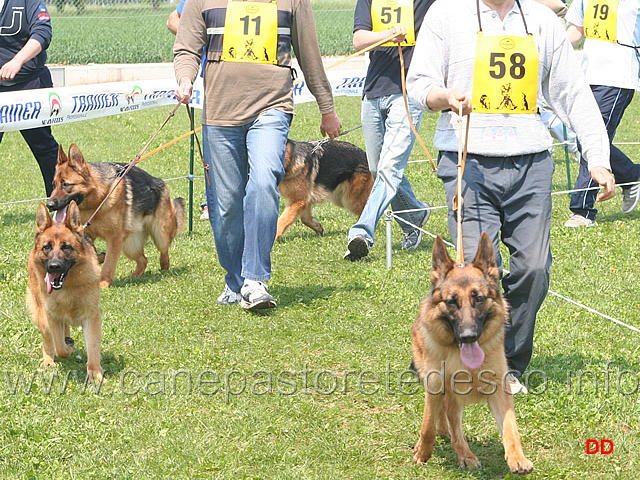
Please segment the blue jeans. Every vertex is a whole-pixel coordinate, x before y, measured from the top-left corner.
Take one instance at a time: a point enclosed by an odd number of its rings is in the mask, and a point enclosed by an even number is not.
[[[352,226],[349,232],[349,240],[359,235],[367,239],[369,246],[373,246],[376,226],[388,205],[395,211],[422,209],[426,206],[416,199],[410,183],[404,174],[405,169],[415,141],[415,137],[408,122],[403,97],[400,93],[372,99],[363,98],[361,113],[362,126],[369,168],[375,179],[373,187],[367,202],[356,224]],[[426,213],[422,211],[398,213],[398,216],[415,225],[419,225]],[[418,130],[422,116],[422,111],[415,107],[409,101],[409,107],[414,124]],[[413,231],[415,227],[398,220],[399,225],[406,234]]]
[[[277,110],[268,110],[251,123],[236,127],[203,125],[203,141],[205,161],[210,169],[211,183],[206,185],[206,197],[219,263],[226,271],[225,282],[233,292],[239,292],[245,279],[265,281],[271,278],[271,252],[276,235],[280,196],[277,188],[284,175],[284,161],[287,138],[292,116]]]

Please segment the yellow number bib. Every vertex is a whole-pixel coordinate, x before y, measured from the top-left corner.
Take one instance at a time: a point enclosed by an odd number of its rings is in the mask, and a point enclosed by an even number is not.
[[[403,25],[407,33],[405,39],[400,46],[411,46],[415,45],[415,36],[414,9],[413,0],[372,0],[371,13],[373,28],[373,32],[385,31],[397,25]],[[398,44],[391,42],[387,42],[381,46],[394,46]]]
[[[479,31],[477,39],[472,98],[472,105],[474,112],[483,113],[515,113],[520,114],[537,112],[538,60],[538,54],[535,42],[531,34],[527,37],[507,36],[485,36]]]
[[[584,15],[584,34],[586,38],[612,42],[617,43],[617,12],[619,0],[589,0]]]
[[[269,3],[255,2],[243,2],[229,0],[226,13],[221,60],[232,62],[277,64],[277,37],[278,21],[276,0]]]

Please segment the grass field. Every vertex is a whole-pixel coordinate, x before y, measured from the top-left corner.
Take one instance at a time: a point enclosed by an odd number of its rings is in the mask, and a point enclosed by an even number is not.
[[[173,58],[172,52],[174,37],[166,27],[167,16],[176,8],[177,3],[160,2],[157,9],[152,8],[150,1],[145,3],[115,3],[101,5],[87,4],[82,13],[69,2],[61,13],[52,5],[48,6],[52,17],[53,39],[48,51],[48,62],[53,64],[124,63],[154,63],[171,62]],[[323,55],[341,55],[353,53],[352,40],[354,2],[350,0],[317,0],[312,2],[320,47]]]
[[[401,376],[410,363],[410,328],[427,289],[432,238],[426,236],[420,248],[409,253],[400,250],[400,230],[394,225],[392,271],[385,270],[384,221],[379,225],[376,243],[368,259],[354,264],[342,260],[348,228],[355,218],[331,204],[314,209],[327,232],[321,238],[297,222],[274,247],[271,291],[280,305],[262,316],[214,304],[225,282],[216,258],[209,223],[195,219],[193,233],[179,235],[171,248],[172,269],[161,273],[155,248],[148,244],[149,269],[141,279],[127,278],[134,265],[122,257],[112,286],[102,292],[101,306],[103,323],[102,363],[108,382],[99,392],[83,384],[87,358],[80,330],[73,330],[77,353],[54,369],[39,369],[41,338],[24,305],[28,254],[32,246],[36,202],[0,206],[0,416],[0,478],[449,478],[490,479],[508,476],[500,438],[486,405],[469,407],[464,420],[465,433],[484,467],[471,473],[458,469],[451,443],[439,439],[432,460],[419,468],[410,463],[423,409],[423,389]],[[640,457],[639,334],[550,294],[539,313],[533,360],[527,377],[532,394],[514,398],[524,450],[536,467],[531,478],[636,478]],[[613,200],[601,205],[596,229],[565,229],[562,225],[568,216],[568,196],[555,195],[551,236],[554,256],[551,289],[619,320],[640,327],[637,274],[640,255],[640,211],[622,215],[620,190]],[[167,116],[169,106],[53,128],[55,137],[66,148],[75,141],[89,160],[131,161]],[[41,197],[44,189],[36,163],[17,131],[3,137],[0,203]],[[188,174],[188,144],[185,140],[143,161],[139,166],[164,179]],[[407,172],[419,197],[435,206],[445,204],[442,185],[426,163],[411,164]],[[300,140],[318,139],[319,116],[315,104],[299,105],[290,137]],[[628,109],[617,136],[617,141],[637,142],[640,102],[636,99]],[[346,129],[359,125],[359,98],[337,98],[338,111]],[[188,117],[182,112],[163,129],[152,149],[187,131]],[[586,439],[611,439],[613,455],[586,455]],[[444,210],[436,210],[425,228],[448,239]],[[564,157],[558,149],[554,191],[567,189]],[[421,131],[428,146],[433,136],[435,116],[425,116]],[[170,181],[172,196],[189,194],[187,180]],[[363,147],[361,132],[356,130],[344,138]],[[197,178],[194,188],[198,205],[204,181]],[[640,153],[637,146],[622,147],[635,159]],[[416,146],[411,160],[426,158]],[[570,165],[573,179],[578,165]]]

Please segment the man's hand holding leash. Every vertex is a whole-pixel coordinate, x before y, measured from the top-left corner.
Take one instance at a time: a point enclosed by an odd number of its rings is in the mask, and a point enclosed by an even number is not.
[[[180,80],[180,84],[176,90],[176,98],[179,103],[183,103],[188,105],[190,101],[193,89],[193,84],[190,78],[184,77]]]

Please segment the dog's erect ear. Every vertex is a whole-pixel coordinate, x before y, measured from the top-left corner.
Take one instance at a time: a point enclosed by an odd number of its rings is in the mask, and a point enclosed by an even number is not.
[[[40,234],[44,232],[48,228],[52,225],[52,220],[50,216],[47,208],[44,202],[40,202],[37,212],[36,219],[36,226],[35,230],[36,234]]]
[[[69,203],[67,214],[65,218],[65,225],[71,230],[77,232],[82,233],[83,229],[82,222],[78,206],[74,200]]]
[[[58,144],[58,154],[57,161],[58,165],[61,165],[67,162],[68,162],[68,158],[63,149],[62,145]]]
[[[438,235],[435,240],[432,253],[432,271],[430,277],[432,285],[434,284],[439,280],[444,278],[453,267],[453,262],[440,235]]]
[[[476,256],[473,261],[473,265],[498,282],[499,276],[499,271],[496,264],[495,257],[495,252],[493,244],[491,240],[486,232],[482,232]]]
[[[87,165],[83,156],[76,144],[75,143],[70,145],[69,152],[69,160],[72,167],[77,171],[82,174],[87,170]]]

